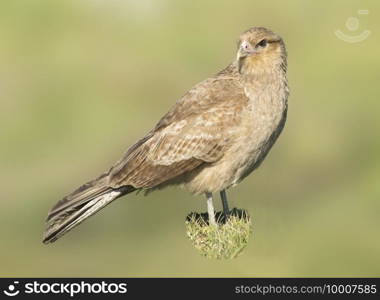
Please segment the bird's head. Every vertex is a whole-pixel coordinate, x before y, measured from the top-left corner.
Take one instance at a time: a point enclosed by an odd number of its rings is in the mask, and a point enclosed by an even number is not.
[[[279,68],[286,71],[286,59],[287,55],[284,43],[281,37],[273,32],[263,27],[253,27],[242,33],[239,38],[238,42],[237,61],[240,74],[253,74],[257,73],[270,72]]]

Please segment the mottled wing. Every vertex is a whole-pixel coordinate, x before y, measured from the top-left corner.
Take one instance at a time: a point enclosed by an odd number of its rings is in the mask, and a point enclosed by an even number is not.
[[[157,125],[148,135],[144,142],[127,153],[110,171],[110,186],[117,187],[130,184],[136,188],[151,188],[174,179],[180,175],[193,170],[204,164],[210,164],[220,159],[231,143],[231,138],[239,127],[241,119],[241,111],[245,108],[247,100],[237,80],[233,78],[216,78],[204,81],[188,92]]]

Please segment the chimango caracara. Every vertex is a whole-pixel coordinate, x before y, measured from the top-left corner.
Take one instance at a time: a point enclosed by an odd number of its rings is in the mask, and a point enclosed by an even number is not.
[[[213,203],[213,193],[220,193],[225,214],[229,213],[226,194],[226,189],[236,185],[260,165],[283,129],[286,119],[287,110],[288,86],[286,77],[287,57],[285,46],[280,36],[263,27],[254,27],[242,33],[239,39],[236,59],[222,71],[194,86],[166,113],[153,129],[128,149],[124,156],[106,172],[95,179],[85,184],[58,202],[50,211],[47,218],[47,228],[43,239],[44,243],[52,243],[86,219],[116,199],[132,192],[142,190],[149,191],[171,185],[182,185],[194,194],[206,194],[210,224],[215,222]]]

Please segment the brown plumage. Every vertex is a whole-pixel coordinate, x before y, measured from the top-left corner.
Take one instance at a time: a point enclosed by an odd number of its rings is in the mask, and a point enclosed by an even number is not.
[[[173,184],[181,184],[194,194],[205,193],[208,199],[208,206],[211,224],[215,222],[212,201],[212,193],[221,192],[225,213],[228,213],[225,189],[235,185],[252,172],[263,160],[281,132],[286,120],[288,89],[286,77],[286,51],[282,39],[276,34],[265,28],[255,27],[243,33],[239,38],[237,57],[235,61],[213,77],[207,79],[196,85],[183,96],[149,133],[130,148],[120,160],[105,173],[81,187],[57,203],[51,210],[47,219],[47,227],[43,241],[47,243],[52,242],[114,200],[128,193],[138,190],[150,191]]]

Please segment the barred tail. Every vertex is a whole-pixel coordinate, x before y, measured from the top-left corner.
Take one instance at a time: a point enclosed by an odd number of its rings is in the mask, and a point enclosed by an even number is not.
[[[135,188],[131,186],[126,186],[116,189],[105,186],[104,176],[102,176],[82,186],[71,194],[59,201],[51,210],[48,215],[46,222],[46,229],[43,238],[43,244],[52,243],[85,220],[118,198],[135,190]]]

